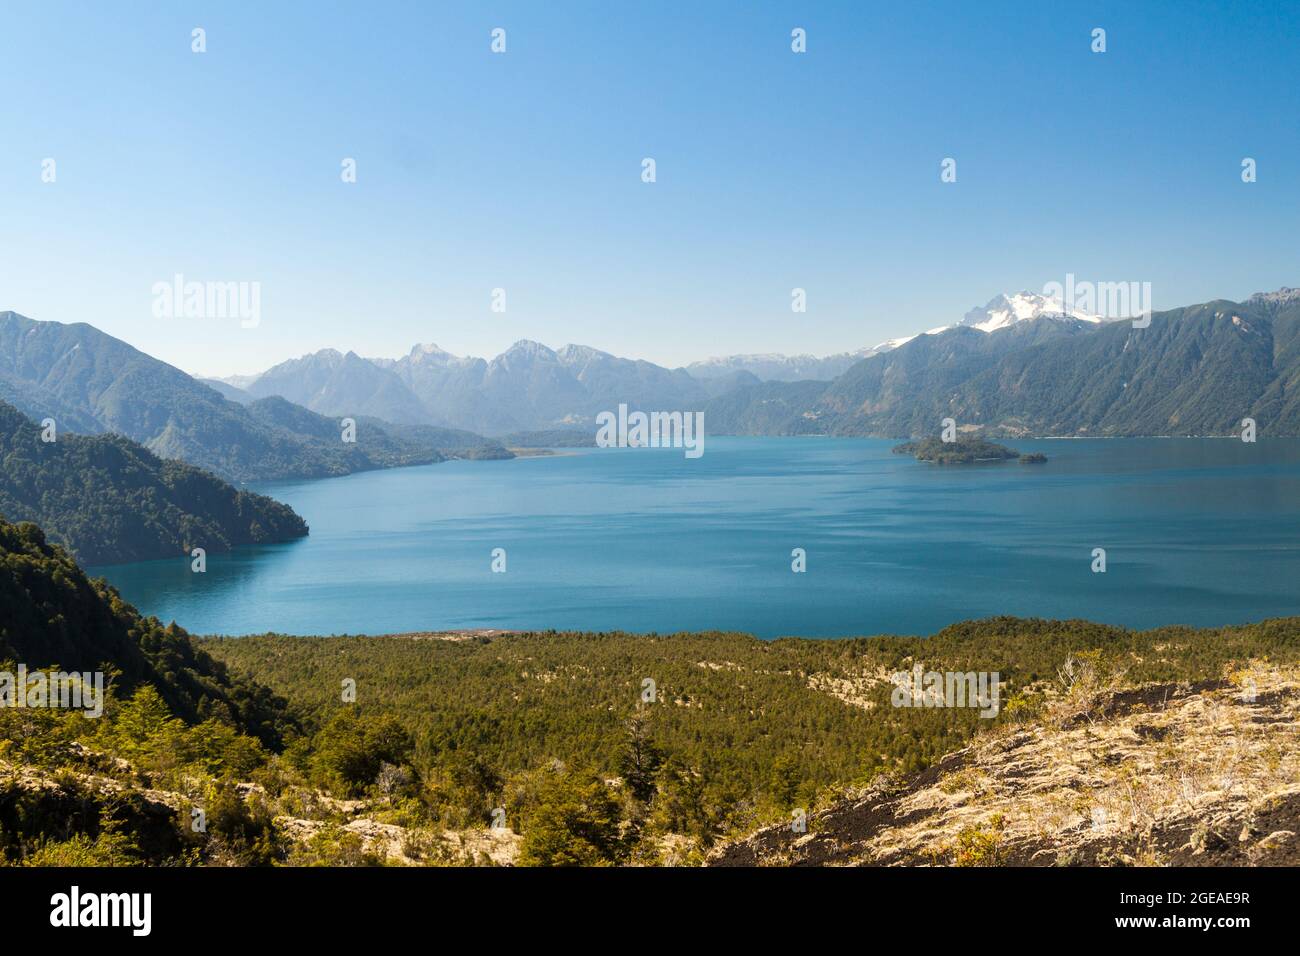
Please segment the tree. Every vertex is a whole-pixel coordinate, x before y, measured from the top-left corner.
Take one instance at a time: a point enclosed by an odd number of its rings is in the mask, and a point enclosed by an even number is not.
[[[615,795],[600,778],[589,772],[568,772],[558,776],[543,793],[539,805],[528,821],[519,860],[521,865],[538,866],[595,866],[616,864],[624,859],[628,849],[623,841],[619,803]]]
[[[154,754],[176,740],[183,728],[183,722],[174,717],[159,692],[151,685],[143,685],[119,709],[109,731],[113,743],[120,754],[128,759]]]
[[[335,716],[316,736],[314,741],[316,752],[312,764],[317,781],[332,790],[350,796],[358,796],[374,783],[385,763],[399,766],[408,763],[414,745],[411,735],[393,715],[374,716],[362,715],[353,710],[344,710]]]
[[[504,785],[503,779],[480,753],[457,749],[446,753],[441,762],[440,768],[446,783],[446,794],[456,805],[469,811],[471,818],[484,822],[489,822],[492,808]]]
[[[655,777],[663,761],[663,755],[650,738],[645,719],[639,714],[635,714],[628,721],[624,743],[619,758],[619,771],[630,792],[641,802],[648,802],[656,791]]]
[[[772,772],[771,793],[778,806],[784,810],[789,810],[794,806],[803,778],[798,761],[793,755],[786,753],[775,759]]]
[[[653,823],[657,830],[667,833],[677,833],[694,837],[702,846],[709,847],[716,841],[720,827],[717,813],[711,810],[706,792],[709,782],[705,772],[696,771],[675,758],[670,758],[663,767],[659,776],[658,794],[655,799]]]

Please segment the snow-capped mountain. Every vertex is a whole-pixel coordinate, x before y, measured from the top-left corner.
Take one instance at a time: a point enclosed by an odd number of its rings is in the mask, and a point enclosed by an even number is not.
[[[984,307],[976,307],[967,312],[959,324],[988,332],[994,332],[1019,322],[1030,321],[1041,318],[1071,318],[1091,323],[1099,323],[1103,321],[1100,316],[1087,313],[1077,309],[1066,309],[1060,300],[1039,294],[1022,291],[1010,295],[998,294]]]
[[[935,335],[959,325],[992,333],[1021,322],[1045,318],[1063,319],[1069,318],[1091,323],[1102,323],[1101,317],[1075,309],[1065,309],[1059,300],[1035,293],[1023,291],[1011,294],[998,294],[986,306],[970,309],[959,323],[939,326],[920,333],[892,338],[869,348],[819,358],[811,355],[745,354],[719,357],[693,363],[685,368],[696,378],[706,380],[742,370],[767,381],[827,380],[834,379],[860,360],[901,347],[922,335]]]

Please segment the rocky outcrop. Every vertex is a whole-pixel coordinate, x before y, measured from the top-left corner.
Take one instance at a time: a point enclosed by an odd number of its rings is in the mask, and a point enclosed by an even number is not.
[[[910,779],[885,778],[808,817],[806,833],[785,825],[766,828],[714,851],[710,865],[1162,865],[1294,865],[1300,862],[1300,750],[1294,746],[1300,726],[1300,669],[1262,666],[1194,685],[1152,685],[1107,693],[1084,710],[1056,706],[1033,723],[1000,727]]]

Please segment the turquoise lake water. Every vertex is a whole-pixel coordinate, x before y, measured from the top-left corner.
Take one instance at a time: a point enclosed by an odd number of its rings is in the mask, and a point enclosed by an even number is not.
[[[312,526],[309,539],[208,556],[206,574],[192,574],[188,558],[97,568],[143,611],[202,634],[350,634],[474,628],[658,631],[726,629],[765,635],[843,636],[882,633],[929,634],[955,621],[1001,614],[1088,619],[1137,627],[1234,623],[1300,613],[1300,441],[1169,439],[1020,441],[1015,448],[1048,454],[1046,465],[1007,463],[938,467],[891,453],[892,441],[813,438],[753,439],[708,437],[704,457],[688,461],[679,449],[607,449],[501,462],[456,462],[257,487],[294,507]],[[506,549],[507,573],[491,573],[492,549]],[[792,548],[806,549],[807,573],[791,572]],[[1107,573],[1091,572],[1093,548],[1106,549]]]

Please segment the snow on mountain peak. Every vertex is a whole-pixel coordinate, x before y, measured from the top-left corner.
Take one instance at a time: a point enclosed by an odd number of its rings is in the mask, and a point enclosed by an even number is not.
[[[1020,322],[1033,320],[1044,317],[1061,318],[1072,318],[1087,322],[1096,323],[1101,322],[1101,317],[1076,309],[1067,309],[1059,299],[1025,291],[1012,294],[999,294],[983,307],[976,307],[967,312],[959,324],[988,332],[999,330]]]

